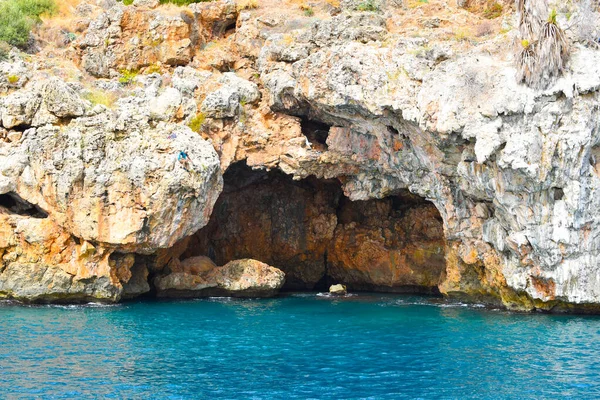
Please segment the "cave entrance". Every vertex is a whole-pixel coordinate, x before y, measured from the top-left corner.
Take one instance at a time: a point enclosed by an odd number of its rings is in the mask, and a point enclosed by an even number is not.
[[[0,194],[0,209],[11,214],[15,214],[37,218],[47,218],[48,214],[36,205],[30,203],[23,199],[17,194],[13,192],[8,192],[10,193]]]
[[[330,126],[326,124],[313,120],[302,117],[300,121],[301,129],[302,132],[309,142],[312,148],[318,151],[322,152],[327,151],[328,147],[327,142],[327,138],[329,134]]]
[[[181,259],[202,255],[208,256],[219,266],[236,259],[253,258],[281,269],[286,273],[286,290],[324,290],[332,283],[345,283],[350,290],[415,293],[437,293],[437,286],[445,269],[445,245],[441,217],[434,205],[406,191],[379,200],[351,201],[344,196],[339,181],[310,178],[297,181],[279,171],[252,170],[244,162],[231,165],[224,175],[224,189],[217,202],[208,225],[194,235]]]

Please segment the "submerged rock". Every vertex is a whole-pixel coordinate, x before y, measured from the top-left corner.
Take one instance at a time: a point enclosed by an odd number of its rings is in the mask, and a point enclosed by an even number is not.
[[[213,296],[250,297],[271,297],[277,294],[285,282],[285,274],[280,270],[258,261],[249,259],[238,260],[232,261],[221,267],[214,266],[203,257],[196,257],[186,265],[186,259],[182,264],[182,269],[178,272],[172,272],[168,275],[156,278],[154,282],[159,297],[191,298]]]

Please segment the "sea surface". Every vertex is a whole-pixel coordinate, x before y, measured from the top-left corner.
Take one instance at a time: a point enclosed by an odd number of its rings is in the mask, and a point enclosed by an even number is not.
[[[525,399],[560,398],[587,399],[600,397],[600,318],[594,317],[520,314],[444,302],[437,299],[368,294],[337,298],[314,294],[294,294],[274,299],[253,300],[213,299],[189,301],[140,302],[111,306],[23,306],[0,302],[0,399],[29,398],[226,399],[401,399],[406,398],[441,399]]]

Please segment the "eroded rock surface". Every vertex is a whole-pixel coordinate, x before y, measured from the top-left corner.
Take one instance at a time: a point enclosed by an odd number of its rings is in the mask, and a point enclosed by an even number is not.
[[[343,282],[352,290],[370,290],[408,292],[421,292],[436,291],[445,267],[445,246],[440,215],[434,206],[408,194],[391,196],[382,200],[351,202],[341,194],[339,182],[311,179],[295,182],[283,174],[251,170],[243,164],[234,164],[225,175],[225,188],[216,204],[209,224],[192,237],[183,241],[184,258],[200,254],[209,255],[221,264],[238,258],[249,257],[263,261],[286,272],[286,289],[326,289],[325,283],[330,281]]]
[[[338,224],[327,252],[327,273],[333,282],[343,282],[352,290],[367,290],[407,292],[436,292],[446,266],[445,257],[445,244],[439,212],[432,204],[423,202],[405,195],[406,196],[394,196],[381,200],[351,202],[346,200],[340,207],[338,213]]]
[[[96,286],[87,278],[77,281],[90,287],[74,289],[85,297],[117,298],[146,291],[143,279],[168,275],[164,269],[175,259],[206,255],[222,264],[236,258],[255,257],[286,270],[289,285],[312,287],[328,274],[351,286],[394,289],[402,287],[438,288],[444,295],[526,310],[600,310],[600,225],[598,221],[600,122],[600,52],[593,42],[577,36],[578,6],[550,0],[562,25],[570,15],[575,28],[567,31],[571,46],[564,74],[542,91],[516,83],[512,43],[518,41],[515,15],[509,6],[493,21],[482,17],[483,2],[460,2],[466,9],[436,0],[418,5],[418,12],[396,1],[378,1],[367,11],[356,1],[314,2],[312,17],[292,3],[263,0],[254,6],[225,0],[178,9],[140,0],[130,7],[110,1],[79,6],[78,39],[60,49],[47,48],[27,61],[16,52],[0,63],[0,195],[13,193],[46,213],[57,236],[66,235],[65,249],[90,244],[102,260],[116,258],[105,270],[100,259],[92,261]],[[256,182],[224,193],[208,227],[193,235],[207,223],[221,187],[221,174],[242,162],[253,168],[282,171],[301,182],[290,187],[274,181],[269,186]],[[48,280],[42,271],[26,272],[32,263],[17,260],[40,259],[41,249],[16,250],[16,219],[29,220],[33,215],[10,215],[7,229],[4,254],[0,269],[14,276],[32,277],[32,287]],[[408,190],[435,205],[396,210],[392,198]],[[180,150],[190,155],[190,167],[175,160]],[[26,293],[15,277],[6,288]],[[52,269],[68,261],[43,261]],[[334,181],[336,190],[315,190]],[[49,281],[67,282],[59,273]],[[134,263],[124,257],[137,252]]]
[[[0,267],[0,298],[16,299],[31,302],[51,302],[118,301],[124,293],[124,287],[132,278],[137,279],[144,271],[137,269],[131,272],[135,259],[133,255],[123,257],[119,255],[111,256],[111,251],[76,238],[58,226],[47,216],[20,214],[15,212],[15,207],[10,210],[0,205],[0,256],[2,260]],[[150,287],[137,287],[136,293],[141,294],[148,291]],[[7,197],[16,195],[2,195],[2,203],[7,205]]]
[[[211,40],[224,34],[227,28],[235,24],[237,14],[235,2],[231,0],[222,0],[215,2],[194,3],[188,8],[161,10],[139,3],[133,7],[128,7],[118,3],[92,21],[81,40],[77,43],[81,51],[81,64],[86,71],[97,77],[108,77],[117,75],[122,70],[136,71],[152,65],[163,64],[174,66],[189,64],[199,49]]]
[[[280,270],[258,261],[249,259],[234,260],[221,267],[216,267],[202,257],[197,257],[190,259],[184,260],[178,269],[177,263],[170,263],[171,272],[167,275],[157,277],[154,282],[159,297],[191,298],[214,296],[249,297],[271,297],[277,294],[285,282],[285,274]]]
[[[40,85],[35,81],[28,86],[2,99],[2,123],[8,129],[18,126],[24,132],[18,142],[5,145],[0,154],[0,194],[13,192],[47,212],[56,223],[78,238],[133,252],[151,253],[157,249],[171,246],[178,240],[193,233],[206,224],[217,196],[221,189],[221,176],[218,159],[212,147],[185,126],[161,122],[152,125],[143,108],[136,108],[125,102],[117,112],[100,107],[92,108],[65,84],[52,79]],[[192,161],[189,169],[177,162],[177,154],[184,151]],[[27,99],[20,104],[17,99]]]
[[[126,97],[112,108],[93,104],[80,96],[77,85],[32,72],[29,83],[0,98],[0,119],[5,133],[0,144],[0,209],[3,227],[0,243],[0,296],[28,301],[49,302],[87,301],[96,300],[113,302],[143,294],[150,290],[147,266],[137,263],[134,253],[151,254],[158,249],[172,246],[179,240],[194,233],[207,223],[222,186],[222,178],[217,155],[212,147],[186,126],[153,118],[148,99],[161,97],[157,91]],[[181,151],[191,160],[184,166],[177,158]]]

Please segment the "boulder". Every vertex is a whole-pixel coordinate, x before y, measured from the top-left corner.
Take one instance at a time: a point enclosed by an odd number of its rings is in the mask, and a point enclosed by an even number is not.
[[[181,104],[182,100],[180,92],[174,88],[168,88],[160,95],[150,100],[149,104],[150,118],[157,120],[169,120],[174,117]]]
[[[158,276],[154,282],[159,297],[191,298],[213,296],[252,297],[271,297],[277,294],[285,282],[285,274],[278,269],[256,260],[246,259],[232,261],[221,267],[212,267],[203,257],[196,257],[190,261],[184,260],[183,264],[198,266],[204,264],[199,268],[184,268],[179,272],[172,272],[165,276]]]
[[[345,285],[339,284],[333,284],[335,285],[331,285],[329,289],[329,293],[333,295],[338,295],[342,296],[347,294],[347,288]]]

